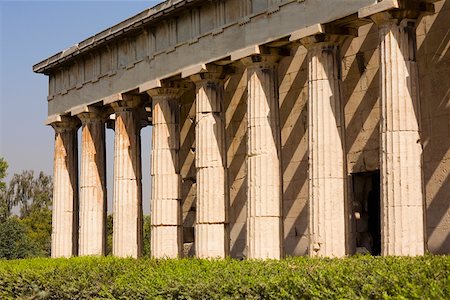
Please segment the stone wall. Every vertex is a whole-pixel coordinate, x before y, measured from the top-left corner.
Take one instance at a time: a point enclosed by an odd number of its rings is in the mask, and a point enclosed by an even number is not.
[[[427,209],[426,224],[429,251],[437,254],[450,253],[450,75],[450,31],[449,27],[450,13],[450,1],[446,0],[435,3],[437,14],[422,18],[417,29],[417,37],[418,51],[417,56],[419,72],[421,106],[420,117],[421,121],[424,169],[424,179]]]

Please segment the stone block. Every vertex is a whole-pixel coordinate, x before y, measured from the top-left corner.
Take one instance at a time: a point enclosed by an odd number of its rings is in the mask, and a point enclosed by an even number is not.
[[[164,199],[153,199],[152,204],[152,225],[156,226],[163,225],[174,225],[172,226],[180,225],[181,220],[180,218],[181,214],[180,209],[181,211],[180,201],[175,199],[176,200]]]
[[[201,224],[197,223],[195,226],[195,240],[196,256],[200,258],[224,258],[228,253],[227,248],[229,244],[229,237],[227,232],[226,232],[224,224]]]
[[[247,254],[249,258],[260,259],[278,259],[282,256],[281,249],[282,247],[281,242],[281,221],[279,217],[254,217],[248,219],[247,230]]]
[[[153,149],[152,152],[151,175],[169,175],[178,173],[178,165],[179,163],[178,158],[178,154],[176,150],[158,149]]]
[[[152,257],[157,258],[176,258],[182,255],[181,226],[152,226],[151,233],[151,251]]]
[[[226,203],[224,170],[221,168],[202,168],[197,170],[197,223],[220,223],[226,221],[226,209],[227,211]]]
[[[180,176],[177,174],[159,174],[152,176],[152,199],[156,200],[169,199],[180,199]]]

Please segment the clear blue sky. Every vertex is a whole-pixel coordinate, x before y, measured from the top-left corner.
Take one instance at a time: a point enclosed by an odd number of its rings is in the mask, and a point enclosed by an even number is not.
[[[41,74],[35,74],[31,71],[33,65],[50,56],[77,43],[90,36],[162,1],[16,1],[0,1],[0,156],[5,157],[9,164],[8,179],[14,174],[28,169],[53,174],[53,143],[54,133],[52,128],[44,126],[43,123],[47,116],[47,77]],[[147,128],[142,131],[143,160],[144,212],[149,213],[150,182],[149,169],[150,141],[151,129]],[[112,178],[113,132],[107,129],[108,198],[111,203],[112,191]]]

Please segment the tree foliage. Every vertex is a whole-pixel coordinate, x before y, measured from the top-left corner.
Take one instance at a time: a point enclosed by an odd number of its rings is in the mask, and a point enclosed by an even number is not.
[[[25,258],[39,256],[44,254],[39,251],[37,246],[31,238],[27,235],[26,228],[17,217],[10,217],[5,221],[0,223],[0,258],[13,259]]]
[[[36,247],[35,256],[42,256],[46,257],[50,256],[51,252],[51,243],[52,221],[52,211],[47,208],[43,208],[39,210],[35,210],[30,213],[25,217],[19,220],[23,226],[28,237]]]
[[[6,177],[7,173],[8,164],[7,163],[3,157],[0,157],[0,222],[8,217],[11,209],[7,204],[6,195],[6,183],[2,180]]]
[[[6,185],[6,183],[2,181],[6,176],[7,175],[7,171],[8,165],[6,161],[3,157],[0,157],[0,190],[1,190],[5,189]]]
[[[36,179],[34,176],[34,171],[27,170],[22,172],[22,174],[14,174],[9,184],[7,191],[7,200],[9,207],[18,206],[20,210],[20,216],[23,218],[28,216],[32,212],[47,209],[51,206],[52,196],[52,189],[53,189],[51,177],[46,175],[41,171]]]
[[[107,242],[106,251],[106,255],[111,255],[112,253],[112,249],[113,231],[113,215],[111,214],[107,216],[106,225],[106,230],[107,238],[106,236]]]
[[[4,159],[0,157],[0,258],[5,258],[9,259],[42,256],[49,256],[51,243],[51,218],[52,192],[53,186],[51,177],[46,175],[42,171],[35,179],[34,172],[29,170],[24,171],[20,174],[14,174],[8,185],[3,180],[6,175],[8,165]],[[13,215],[13,211],[16,212],[16,206],[19,213],[19,217]]]
[[[144,215],[143,234],[143,254],[142,252],[143,257],[150,257],[151,255],[151,247],[150,243],[151,237],[151,216],[149,215],[145,216]]]

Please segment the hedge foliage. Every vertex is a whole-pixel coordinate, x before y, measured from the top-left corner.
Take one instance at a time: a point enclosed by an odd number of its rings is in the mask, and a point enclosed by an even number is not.
[[[450,256],[428,256],[412,258],[358,256],[342,259],[319,259],[302,257],[290,258],[279,261],[239,261],[231,259],[210,261],[197,259],[166,260],[101,258],[39,259],[0,261],[0,299],[102,299],[106,298],[123,299],[450,299]]]

